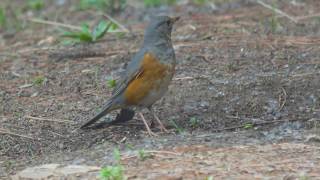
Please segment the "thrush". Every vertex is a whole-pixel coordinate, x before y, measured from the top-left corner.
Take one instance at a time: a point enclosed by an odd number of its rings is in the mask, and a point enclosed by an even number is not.
[[[139,114],[146,128],[149,135],[157,135],[152,132],[140,109],[146,108],[151,112],[158,123],[160,127],[161,131],[167,131],[165,127],[160,120],[152,108],[153,104],[164,96],[173,77],[175,71],[176,61],[175,54],[171,40],[171,34],[173,25],[180,17],[156,16],[151,19],[151,21],[145,30],[143,43],[141,48],[133,57],[127,66],[125,72],[118,81],[110,99],[106,102],[102,109],[102,111],[97,114],[91,119],[82,125],[81,128],[87,127],[91,125],[111,111],[121,109],[120,113],[113,123],[129,121],[134,115],[134,108],[139,110]]]

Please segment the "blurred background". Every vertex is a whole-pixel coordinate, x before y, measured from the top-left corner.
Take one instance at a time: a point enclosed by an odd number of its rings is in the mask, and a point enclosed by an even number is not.
[[[45,26],[36,20],[43,20],[53,22],[61,23],[78,27],[85,23],[92,26],[102,19],[102,15],[106,14],[117,19],[121,23],[131,30],[138,31],[139,23],[149,20],[151,15],[159,15],[163,14],[172,15],[180,15],[192,25],[200,24],[209,26],[209,23],[216,23],[216,21],[222,21],[227,26],[228,22],[232,21],[239,26],[238,31],[244,30],[251,31],[258,33],[282,33],[287,34],[300,33],[319,33],[319,28],[318,24],[319,18],[319,2],[314,0],[290,0],[286,1],[268,0],[263,1],[259,0],[154,0],[73,0],[11,0],[2,0],[0,8],[0,31],[2,39],[1,43],[4,44],[4,40],[22,31],[31,31],[38,36],[44,33],[51,33],[54,37],[60,34],[54,31],[64,26],[55,25]],[[221,19],[216,18],[223,13],[236,18],[229,18],[225,17]],[[223,28],[227,30],[233,29],[231,27],[225,27],[210,26],[214,28]],[[240,21],[246,18],[246,23]],[[37,28],[37,32],[33,31]]]
[[[203,149],[204,155],[190,156],[195,163],[191,163],[190,167],[197,170],[196,165],[205,166],[201,173],[184,172],[184,159],[175,161],[174,157],[166,162],[175,166],[163,166],[164,172],[171,172],[179,177],[190,175],[190,179],[205,179],[210,173],[215,172],[217,176],[232,179],[240,174],[246,179],[251,179],[249,171],[253,171],[261,177],[272,176],[282,180],[286,172],[296,173],[299,180],[302,169],[319,177],[319,161],[313,153],[319,153],[318,149],[312,149],[305,155],[304,146],[295,146],[295,142],[319,145],[320,93],[320,0],[314,0],[1,0],[0,7],[0,178],[29,166],[47,163],[106,165],[112,161],[113,148],[118,146],[121,151],[130,153],[134,149],[142,148],[171,150],[178,146],[185,146],[185,152],[200,153],[193,145],[198,143],[212,147],[236,147],[218,158],[213,155],[217,153],[207,154],[207,149]],[[130,59],[139,48],[143,38],[143,30],[153,15],[181,16],[181,20],[174,27],[172,39],[177,59],[177,64],[175,76],[166,96],[154,106],[156,112],[166,125],[174,134],[167,134],[154,139],[146,137],[143,125],[138,118],[123,125],[85,131],[76,130],[80,125],[95,114],[110,96],[119,76]],[[144,176],[150,174],[150,164],[135,165],[131,160],[123,162],[127,172],[142,179],[149,179]],[[259,147],[258,152],[239,155],[237,147],[248,144]],[[289,142],[286,146],[277,151],[273,151],[273,144]],[[112,120],[117,113],[111,113],[102,120]],[[216,160],[217,166],[206,166],[209,160]],[[239,156],[239,166],[235,167],[232,159]],[[266,154],[265,150],[269,152],[269,156],[260,161],[259,158]],[[259,144],[272,144],[267,150]],[[152,116],[146,113],[146,118],[152,120]],[[227,176],[230,172],[234,172],[234,176]],[[227,158],[228,153],[235,155]],[[222,167],[218,172],[215,167]],[[157,163],[164,159],[158,158]],[[222,149],[218,154],[226,151]]]

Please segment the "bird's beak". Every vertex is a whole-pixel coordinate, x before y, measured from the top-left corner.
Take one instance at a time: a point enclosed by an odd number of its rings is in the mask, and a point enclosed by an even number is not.
[[[171,18],[171,22],[174,23],[180,19],[180,17],[178,15],[177,17],[173,17]]]

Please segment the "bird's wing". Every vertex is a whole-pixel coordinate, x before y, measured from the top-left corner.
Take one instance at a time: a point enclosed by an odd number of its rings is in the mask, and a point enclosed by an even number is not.
[[[145,56],[146,50],[143,49],[137,53],[131,60],[127,66],[125,71],[124,73],[118,81],[114,90],[113,91],[111,99],[115,98],[120,94],[125,91],[125,90],[132,80],[136,79],[142,72],[143,70],[141,66],[141,62]]]
[[[114,91],[113,92],[112,97],[110,98],[102,109],[102,111],[95,116],[80,127],[80,128],[84,128],[94,123],[109,112],[116,109],[121,108],[122,102],[117,101],[116,98],[122,97],[120,95],[124,92],[132,80],[136,79],[143,71],[143,69],[140,64],[143,59],[145,55],[144,54],[145,51],[142,50],[135,55],[128,65],[126,69],[126,73],[122,76],[121,80],[118,82],[116,87]],[[129,112],[130,113],[126,115],[124,114],[120,115],[116,120],[124,121],[126,120],[119,120],[127,117],[132,119],[134,112],[133,113],[128,111],[123,111],[123,113],[125,113]]]

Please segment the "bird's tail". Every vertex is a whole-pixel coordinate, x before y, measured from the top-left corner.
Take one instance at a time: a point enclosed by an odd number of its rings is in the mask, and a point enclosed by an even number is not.
[[[97,114],[91,119],[84,124],[80,127],[82,129],[87,127],[99,120],[99,119],[107,114],[111,111],[117,109],[114,105],[112,101],[110,101],[103,107],[102,111]]]

